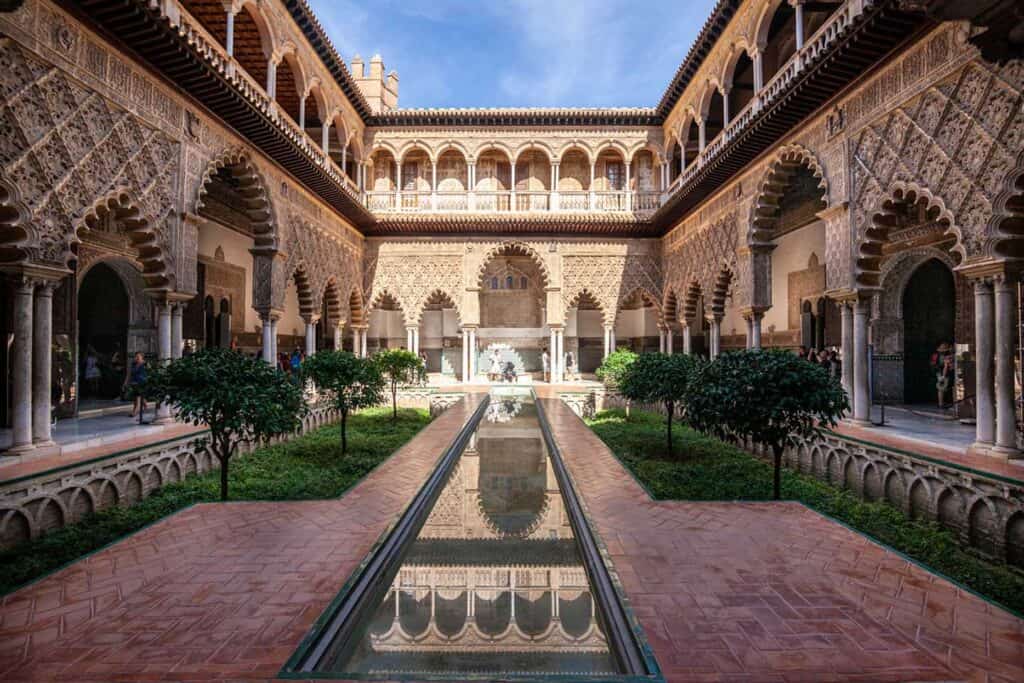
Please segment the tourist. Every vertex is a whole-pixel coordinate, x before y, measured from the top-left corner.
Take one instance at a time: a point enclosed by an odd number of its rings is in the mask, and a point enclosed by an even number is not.
[[[294,375],[298,375],[301,368],[303,357],[302,351],[297,346],[293,351],[290,360],[290,372]]]
[[[501,375],[501,379],[506,382],[513,383],[517,383],[517,375],[514,364],[513,362],[509,361],[505,365]]]
[[[828,353],[828,368],[832,377],[837,379],[841,379],[841,362],[837,350],[833,348]]]
[[[286,374],[291,374],[291,364],[290,359],[286,351],[282,351],[278,353],[278,360],[277,360],[279,369]]]
[[[936,378],[936,386],[939,409],[945,409],[947,396],[954,377],[954,359],[951,345],[947,342],[941,342],[930,360],[931,366]]]
[[[547,348],[544,348],[541,355],[542,364],[543,382],[550,382],[550,359]]]
[[[500,355],[497,349],[492,349],[490,356],[490,365],[488,373],[488,381],[497,381],[501,378],[503,371],[501,364]]]
[[[796,355],[802,358],[807,358],[808,351],[808,347],[804,345],[800,345],[796,351]]]
[[[230,345],[230,350],[234,352],[239,352],[240,348],[238,338],[237,336],[233,336]]]
[[[85,360],[85,367],[84,376],[90,392],[94,397],[99,394],[101,373],[99,365],[99,358],[94,348],[90,344]]]
[[[144,397],[141,392],[142,386],[145,383],[147,375],[144,357],[141,352],[137,352],[134,356],[130,369],[129,377],[126,383],[126,388],[134,401],[131,416],[133,417],[138,416],[140,424],[143,424],[143,416],[146,406]]]
[[[574,379],[575,375],[575,370],[576,362],[574,353],[571,351],[566,352],[566,379],[570,381]]]

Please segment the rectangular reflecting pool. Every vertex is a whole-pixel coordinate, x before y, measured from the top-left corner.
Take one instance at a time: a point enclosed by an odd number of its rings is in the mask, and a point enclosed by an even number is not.
[[[630,673],[607,634],[605,611],[594,590],[572,517],[579,503],[568,506],[560,485],[559,464],[550,452],[532,391],[522,389],[493,390],[475,425],[464,427],[458,449],[442,459],[433,491],[429,480],[418,497],[427,501],[399,554],[365,587],[361,605],[338,609],[332,620],[318,626],[320,642],[311,647],[319,652],[291,671],[376,678],[455,677],[615,677]]]

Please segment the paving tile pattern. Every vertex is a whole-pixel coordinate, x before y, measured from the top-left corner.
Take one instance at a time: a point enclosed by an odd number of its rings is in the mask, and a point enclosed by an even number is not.
[[[185,510],[41,581],[0,599],[0,681],[153,681],[272,680],[314,622],[379,537],[400,514],[479,400],[477,395],[450,408],[340,500],[310,502],[204,504]]]
[[[800,681],[959,681],[1011,683],[1024,681],[1024,622],[796,503],[693,503],[652,501],[602,443],[566,405],[555,398],[542,400],[568,467],[666,678],[672,681],[754,681],[761,683]]]

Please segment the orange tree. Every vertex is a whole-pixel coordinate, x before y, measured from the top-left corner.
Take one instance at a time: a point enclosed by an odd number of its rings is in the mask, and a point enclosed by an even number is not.
[[[693,381],[699,375],[704,363],[700,357],[688,354],[643,353],[637,356],[634,361],[628,364],[617,380],[619,393],[628,400],[644,403],[662,404],[667,417],[666,422],[667,453],[671,458],[673,454],[672,423],[677,411],[682,417],[686,411],[686,401]]]
[[[373,406],[382,402],[384,384],[380,371],[372,360],[358,357],[350,352],[335,350],[321,351],[306,359],[301,368],[304,377],[312,380],[317,387],[328,393],[331,402],[341,415],[340,435],[343,456],[347,451],[347,420],[350,413],[356,410]]]
[[[159,365],[150,370],[141,391],[147,398],[170,404],[180,420],[197,425],[205,425],[209,430],[208,445],[220,464],[221,500],[227,500],[229,463],[242,441],[254,443],[264,442],[272,437],[297,431],[306,410],[301,389],[268,364],[224,348],[208,348],[191,355]]]
[[[801,440],[815,436],[823,426],[834,426],[839,418],[849,407],[845,393],[837,381],[823,368],[787,351],[777,350],[750,350],[723,354],[704,369],[687,398],[687,417],[692,426],[707,433],[722,437],[749,441],[770,448],[774,462],[773,496],[776,500],[780,498],[780,474],[782,454],[786,446],[794,446]]]

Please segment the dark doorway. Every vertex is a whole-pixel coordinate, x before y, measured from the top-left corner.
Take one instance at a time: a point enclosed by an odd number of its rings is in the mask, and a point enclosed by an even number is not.
[[[130,300],[126,289],[119,275],[111,267],[101,263],[90,269],[83,279],[78,296],[80,400],[109,400],[119,397],[126,375],[126,363],[127,335],[130,318]]]
[[[909,403],[922,403],[933,404],[937,401],[936,378],[931,366],[931,357],[941,342],[954,343],[955,316],[955,286],[952,271],[939,259],[931,259],[918,267],[910,279],[903,294],[902,305],[904,328],[904,402]],[[947,401],[951,399],[951,392],[947,396]]]

